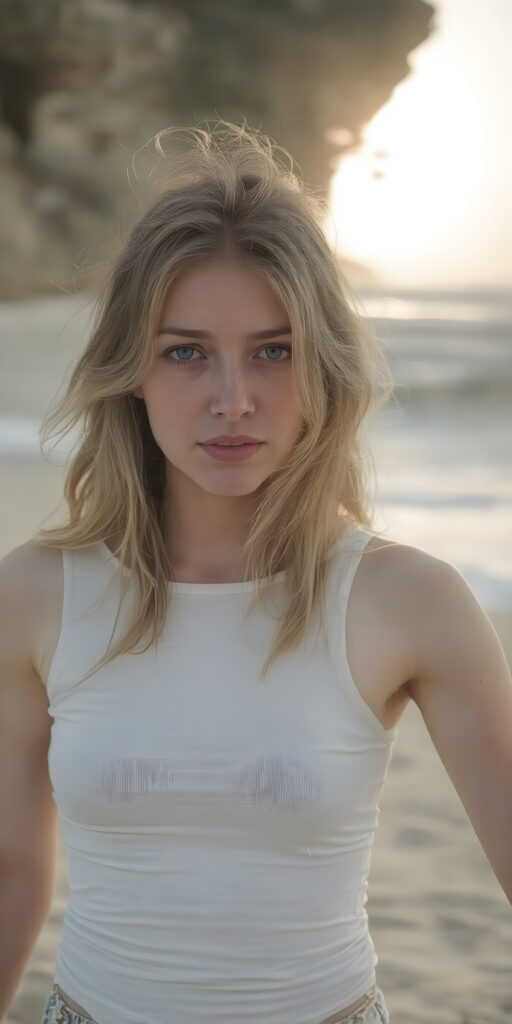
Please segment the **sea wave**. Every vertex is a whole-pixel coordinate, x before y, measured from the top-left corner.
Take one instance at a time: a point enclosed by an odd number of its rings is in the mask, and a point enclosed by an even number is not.
[[[0,457],[25,457],[43,456],[39,434],[40,428],[40,422],[31,418],[5,416],[0,418]],[[53,463],[61,464],[65,461],[72,449],[74,443],[68,437],[68,440],[45,448],[44,456]]]
[[[380,292],[376,290],[368,291],[361,289],[357,297],[356,308],[370,319],[450,322],[450,321],[484,323],[509,324],[512,320],[512,293],[509,289],[488,291],[453,292],[445,293],[437,291]]]

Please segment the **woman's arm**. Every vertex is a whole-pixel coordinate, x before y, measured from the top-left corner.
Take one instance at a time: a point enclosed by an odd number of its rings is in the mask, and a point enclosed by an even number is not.
[[[512,680],[501,643],[488,617],[457,569],[448,563],[408,548],[409,593],[410,599],[404,612],[415,650],[415,671],[405,688],[419,708],[433,742],[463,804],[484,851],[502,888],[512,904]]]
[[[40,569],[41,559],[27,543],[7,555],[0,564],[0,1020],[7,1010],[15,994],[24,969],[50,909],[53,896],[56,855],[57,815],[47,761],[51,725],[45,688],[34,667],[32,655],[35,629],[46,592]]]

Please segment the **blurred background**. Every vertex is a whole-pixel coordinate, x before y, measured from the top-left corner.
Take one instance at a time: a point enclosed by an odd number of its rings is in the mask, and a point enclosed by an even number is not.
[[[396,380],[394,399],[367,428],[376,469],[375,524],[393,539],[416,545],[457,565],[492,620],[508,657],[512,659],[512,416],[512,209],[510,117],[512,4],[504,0],[225,0],[2,0],[0,14],[0,555],[26,540],[41,525],[58,517],[63,474],[62,458],[41,456],[37,434],[42,415],[87,339],[94,293],[102,271],[139,214],[153,163],[145,145],[159,129],[223,117],[260,127],[292,154],[306,179],[329,197],[330,215],[325,228],[363,313],[373,321]],[[504,1024],[512,1019],[511,912],[413,706],[405,713],[382,803],[367,910],[380,961],[377,972],[395,1024],[431,1024],[433,1008],[439,1024]],[[67,893],[65,852],[60,844],[54,906],[29,963],[7,1020],[12,1024],[38,1024],[49,989]]]

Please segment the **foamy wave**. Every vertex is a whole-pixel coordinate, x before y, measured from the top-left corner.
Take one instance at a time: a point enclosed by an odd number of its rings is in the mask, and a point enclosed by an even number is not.
[[[40,453],[39,431],[40,425],[38,421],[31,419],[6,417],[8,418],[0,418],[0,454],[25,454],[32,455]]]
[[[41,447],[39,436],[40,424],[37,420],[24,417],[0,417],[0,456],[10,456],[27,457],[42,456]],[[73,442],[70,435],[67,441],[52,446],[49,452],[51,462],[58,464],[64,463],[72,449]]]
[[[483,323],[510,323],[512,319],[512,294],[508,292],[489,294],[454,295],[450,294],[392,295],[362,292],[360,296],[364,312],[370,319],[426,321],[453,321]]]

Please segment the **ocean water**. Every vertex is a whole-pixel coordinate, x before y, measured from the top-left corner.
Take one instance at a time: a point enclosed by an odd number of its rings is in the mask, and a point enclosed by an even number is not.
[[[376,470],[375,528],[384,531],[390,538],[419,547],[457,566],[485,608],[512,609],[512,292],[466,294],[426,292],[360,293],[364,311],[371,320],[389,361],[396,384],[393,399],[367,427],[367,440]],[[63,296],[0,304],[0,468],[7,478],[8,466],[26,467],[27,474],[43,461],[37,437],[41,416],[71,369],[87,338],[91,320],[91,308],[83,298]],[[65,461],[66,446],[50,455],[53,462]]]
[[[381,413],[369,434],[377,475],[376,505],[378,523],[391,538],[418,546],[456,565],[485,607],[512,609],[512,294],[503,292],[494,294],[444,295],[433,293],[364,296],[364,306],[384,347],[396,384],[393,400]]]

